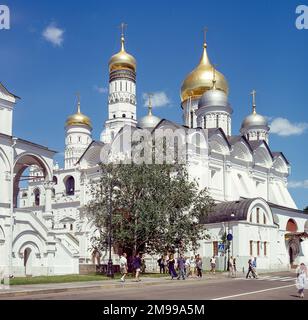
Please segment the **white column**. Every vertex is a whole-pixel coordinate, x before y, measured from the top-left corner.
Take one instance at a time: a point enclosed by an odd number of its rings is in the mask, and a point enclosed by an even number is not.
[[[43,215],[43,217],[46,221],[48,228],[51,228],[52,226],[53,217],[52,210],[52,203],[51,203],[53,183],[52,181],[46,181],[44,182],[45,194],[45,209]]]

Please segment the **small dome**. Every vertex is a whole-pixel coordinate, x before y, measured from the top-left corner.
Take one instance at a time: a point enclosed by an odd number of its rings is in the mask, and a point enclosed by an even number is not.
[[[249,115],[243,120],[241,128],[245,128],[246,129],[252,127],[258,126],[268,127],[268,123],[267,118],[261,115],[256,113],[256,112],[254,107],[253,113]]]
[[[202,56],[198,66],[187,76],[183,82],[181,89],[181,100],[184,101],[191,97],[201,97],[203,93],[204,93],[212,88],[212,78],[213,72],[212,74],[213,67],[211,63],[208,58],[206,49],[207,47],[206,43],[204,43]],[[217,89],[223,91],[228,95],[228,84],[223,74],[216,70],[216,85]]]
[[[205,92],[200,99],[198,104],[198,108],[206,106],[206,107],[215,106],[227,106],[228,104],[228,99],[226,93],[220,90],[215,89],[211,89],[211,90]]]
[[[125,40],[123,35],[121,38],[121,50],[117,53],[112,56],[109,61],[109,70],[110,72],[114,70],[123,69],[129,69],[135,72],[136,70],[136,61],[134,57],[126,52],[125,49],[124,44]]]
[[[77,125],[87,126],[91,128],[92,130],[92,126],[90,118],[83,114],[80,110],[80,102],[78,102],[77,111],[78,112],[74,114],[69,116],[66,121],[66,126],[70,126]]]
[[[153,128],[162,120],[158,117],[153,115],[152,112],[152,106],[151,97],[149,94],[149,99],[148,114],[140,119],[138,122],[138,126],[142,128]]]

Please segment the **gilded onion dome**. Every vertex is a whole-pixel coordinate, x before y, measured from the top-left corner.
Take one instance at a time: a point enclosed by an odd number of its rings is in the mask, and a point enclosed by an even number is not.
[[[91,130],[92,128],[92,126],[90,118],[83,114],[80,110],[80,102],[78,99],[77,109],[77,113],[74,114],[69,116],[66,121],[66,126],[70,126],[77,125],[88,126]]]
[[[183,83],[181,89],[181,98],[182,102],[186,100],[190,97],[195,98],[200,98],[204,93],[212,88],[212,74],[213,67],[208,57],[207,52],[207,45],[208,44],[204,43],[202,56],[198,65],[186,78]],[[216,70],[216,88],[223,91],[228,95],[228,84],[223,74]]]
[[[127,69],[131,70],[135,72],[136,72],[136,61],[134,57],[126,52],[124,44],[125,44],[125,39],[123,34],[122,32],[121,41],[121,50],[117,53],[112,56],[109,61],[109,72],[116,70]]]

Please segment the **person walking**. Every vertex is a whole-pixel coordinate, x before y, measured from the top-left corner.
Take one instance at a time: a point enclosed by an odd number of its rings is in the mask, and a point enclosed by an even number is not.
[[[133,266],[135,270],[136,274],[135,276],[136,282],[137,282],[141,281],[140,277],[139,277],[141,269],[141,267],[142,263],[141,258],[139,253],[137,253],[133,261]]]
[[[233,263],[234,273],[234,277],[236,277],[237,268],[236,265],[236,258],[233,258]]]
[[[299,298],[304,298],[304,289],[307,288],[308,282],[308,271],[306,265],[303,263],[301,263],[297,270],[297,272],[296,285],[298,290],[298,294]]]
[[[249,276],[250,279],[251,277],[250,272],[255,279],[256,277],[256,276],[253,269],[253,264],[251,259],[249,259],[248,262],[248,271],[246,277],[247,280]]]
[[[185,269],[186,279],[190,274],[191,270],[190,269],[190,259],[189,257],[185,257]]]
[[[202,278],[202,259],[198,253],[196,263],[197,272],[197,276],[200,278]]]
[[[232,255],[229,260],[228,266],[229,268],[229,277],[234,277],[234,260]]]
[[[158,265],[160,269],[160,274],[163,273],[165,273],[164,257],[162,256],[157,260],[158,264]]]
[[[169,273],[171,276],[172,281],[173,279],[174,278],[178,276],[176,272],[174,267],[175,265],[175,260],[173,255],[170,255],[168,262]]]
[[[193,279],[195,277],[196,265],[196,259],[192,256],[191,255],[190,262],[190,273]]]
[[[124,253],[120,256],[120,271],[122,276],[120,280],[121,282],[125,282],[125,278],[127,274],[128,270],[127,263],[127,255],[128,254]]]
[[[256,271],[257,265],[257,259],[255,256],[254,259],[252,261],[252,269],[254,276],[255,274],[254,278],[258,278],[257,269]]]
[[[179,272],[179,274],[177,278],[179,281],[182,276],[183,281],[184,279],[185,281],[185,260],[182,254],[180,254],[180,256],[177,261],[178,268]]]
[[[214,274],[215,274],[216,270],[216,259],[214,255],[210,260],[211,269],[211,273]]]

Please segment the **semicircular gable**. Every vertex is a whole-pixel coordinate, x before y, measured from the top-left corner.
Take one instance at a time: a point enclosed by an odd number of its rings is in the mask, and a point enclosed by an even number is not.
[[[273,166],[274,170],[275,170],[281,173],[288,173],[288,166],[286,162],[285,161],[282,156],[279,156],[275,158],[273,162]]]
[[[235,145],[234,144],[231,152],[231,156],[235,158],[235,159],[239,159],[245,161],[252,161],[253,159],[251,151],[247,144],[243,141],[239,141]]]
[[[212,135],[209,139],[209,144],[210,152],[214,152],[219,153],[225,155],[229,154],[230,152],[228,144],[224,137],[218,134],[214,134],[216,135]]]
[[[266,148],[260,147],[254,151],[254,152],[253,156],[255,164],[268,168],[270,168],[271,167],[273,163],[272,158],[269,152]]]

